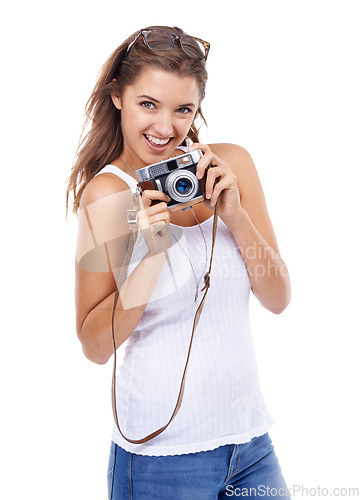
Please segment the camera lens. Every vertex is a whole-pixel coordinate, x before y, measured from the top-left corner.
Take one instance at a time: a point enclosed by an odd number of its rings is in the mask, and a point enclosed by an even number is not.
[[[199,182],[195,175],[191,172],[183,169],[171,172],[167,178],[165,184],[165,190],[170,197],[176,201],[181,203],[186,202],[194,198],[198,190]]]
[[[185,178],[180,178],[175,184],[175,189],[180,195],[184,195],[188,194],[192,187],[192,184],[189,179]]]

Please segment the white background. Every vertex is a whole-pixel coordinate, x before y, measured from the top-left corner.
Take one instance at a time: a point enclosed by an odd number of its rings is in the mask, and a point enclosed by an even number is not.
[[[209,81],[204,109],[209,128],[202,131],[203,142],[235,142],[248,149],[257,166],[280,248],[291,274],[293,293],[291,305],[281,316],[274,316],[251,299],[252,324],[264,397],[276,421],[271,433],[288,486],[301,485],[306,488],[360,487],[358,450],[359,312],[359,214],[358,197],[360,89],[359,60],[360,39],[358,1],[289,0],[221,2],[126,2],[82,0],[55,2],[14,2],[2,12],[1,47],[1,127],[2,151],[1,174],[2,259],[1,414],[1,498],[74,499],[98,500],[106,498],[106,473],[112,423],[110,392],[112,362],[98,367],[84,357],[74,329],[74,287],[73,280],[76,216],[65,219],[65,185],[74,157],[83,120],[83,111],[101,66],[114,49],[135,30],[154,24],[177,25],[212,44],[208,62]],[[304,492],[294,498],[314,498]]]

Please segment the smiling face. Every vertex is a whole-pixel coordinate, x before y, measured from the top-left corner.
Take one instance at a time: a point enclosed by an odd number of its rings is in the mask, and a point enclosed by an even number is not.
[[[185,138],[193,122],[200,103],[200,94],[198,81],[193,77],[182,77],[177,74],[157,69],[149,68],[142,71],[134,83],[125,87],[121,98],[113,96],[114,105],[121,110],[121,123],[124,140],[122,155],[126,162],[136,169],[162,160],[170,157]]]

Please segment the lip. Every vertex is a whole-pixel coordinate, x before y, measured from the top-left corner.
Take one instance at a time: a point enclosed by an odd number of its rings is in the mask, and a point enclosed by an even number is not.
[[[145,135],[143,135],[148,146],[152,152],[158,153],[162,153],[166,151],[166,150],[172,142],[173,138],[171,138],[167,144],[163,145],[156,145],[149,141]]]

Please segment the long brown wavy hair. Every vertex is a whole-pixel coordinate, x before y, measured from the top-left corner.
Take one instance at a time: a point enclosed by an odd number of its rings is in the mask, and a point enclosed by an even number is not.
[[[111,94],[121,97],[125,87],[132,84],[143,69],[147,67],[152,67],[184,76],[194,77],[198,82],[200,90],[200,103],[204,97],[207,78],[207,73],[204,59],[190,58],[181,48],[177,42],[172,49],[159,51],[151,50],[139,39],[127,54],[127,48],[139,32],[136,32],[125,40],[113,53],[102,67],[94,89],[86,105],[85,112],[85,121],[80,139],[75,161],[68,179],[68,185],[66,195],[66,215],[68,211],[69,195],[73,194],[73,213],[77,213],[82,193],[85,187],[94,176],[106,165],[118,158],[123,148],[123,136],[121,128],[121,112],[112,103]],[[154,26],[146,29],[161,29],[180,36],[187,35],[182,29],[163,26]],[[188,134],[189,139],[199,143],[198,130],[193,122]],[[200,117],[206,124],[200,105],[196,117]],[[90,129],[84,137],[84,131],[90,124]]]

